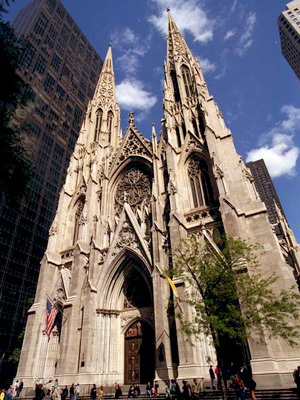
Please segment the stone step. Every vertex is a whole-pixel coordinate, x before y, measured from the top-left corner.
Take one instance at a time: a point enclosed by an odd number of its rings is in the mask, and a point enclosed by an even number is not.
[[[257,400],[288,400],[299,399],[296,389],[292,388],[293,389],[280,389],[270,390],[272,389],[258,390],[256,392],[256,396]],[[214,400],[222,400],[222,395],[221,391],[217,390],[207,390],[199,396],[199,399]],[[129,385],[123,385],[122,388],[122,396],[118,399],[123,400],[128,399],[128,393]],[[106,392],[105,399],[110,399],[114,398],[114,388],[110,387]],[[236,400],[237,398],[236,394],[234,390],[227,391],[227,396],[228,400]],[[140,385],[141,391],[141,395],[134,398],[140,400],[145,399],[145,389],[146,385]],[[152,396],[151,400],[159,399],[164,399],[165,395],[164,391],[161,391],[160,395],[156,397]],[[76,400],[90,400],[90,396],[78,396]],[[32,400],[33,396],[23,396],[18,398],[21,400]],[[247,391],[247,399],[251,399],[250,393]],[[50,398],[47,395],[46,399]]]

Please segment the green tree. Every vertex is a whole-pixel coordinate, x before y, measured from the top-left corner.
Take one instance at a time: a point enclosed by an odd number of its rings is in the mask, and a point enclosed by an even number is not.
[[[7,1],[0,1],[0,48],[1,70],[0,113],[0,182],[1,192],[9,194],[9,198],[13,200],[20,200],[25,193],[31,176],[31,153],[30,149],[31,145],[30,137],[25,125],[21,123],[20,112],[28,103],[33,97],[31,90],[18,73],[22,51],[22,47],[9,24],[3,21],[4,6],[10,3]]]
[[[212,338],[220,368],[224,363],[221,346],[224,339],[230,339],[241,343],[251,336],[262,343],[266,337],[273,338],[283,338],[292,346],[298,345],[299,331],[299,325],[291,324],[290,321],[297,321],[300,313],[299,304],[300,297],[294,287],[289,290],[274,291],[274,284],[278,278],[274,276],[266,277],[261,274],[259,260],[259,247],[248,243],[244,240],[229,238],[222,243],[220,249],[211,242],[202,243],[195,235],[190,235],[173,254],[173,268],[172,272],[174,276],[183,278],[186,284],[185,297],[182,301],[186,302],[194,308],[195,314],[192,320],[187,320],[179,303],[177,315],[180,320],[182,328],[188,336],[193,335],[198,336],[203,333]],[[224,382],[222,382],[223,398],[226,398]]]

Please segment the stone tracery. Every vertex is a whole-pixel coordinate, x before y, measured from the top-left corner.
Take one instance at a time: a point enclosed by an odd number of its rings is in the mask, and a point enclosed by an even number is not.
[[[151,190],[151,181],[149,175],[140,169],[136,168],[132,168],[124,173],[119,182],[117,187],[115,199],[115,207],[117,215],[121,215],[120,214],[123,208],[124,203],[127,202],[135,212],[138,208],[142,208],[144,206],[148,206],[150,202]]]

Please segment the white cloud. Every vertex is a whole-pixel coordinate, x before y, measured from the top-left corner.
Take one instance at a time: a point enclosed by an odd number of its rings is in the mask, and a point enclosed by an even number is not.
[[[168,24],[167,21],[167,15],[166,8],[170,6],[172,15],[175,20],[178,27],[182,33],[188,32],[194,37],[194,41],[207,42],[213,38],[213,21],[209,19],[207,15],[199,5],[197,0],[152,0],[156,5],[158,9],[158,14],[154,14],[149,17],[149,20],[160,33],[166,37]]]
[[[234,1],[231,7],[231,13],[234,13],[237,5],[238,0],[234,0]]]
[[[231,29],[233,30],[229,30],[226,34],[224,38],[224,41],[228,40],[234,36],[235,36],[236,32],[236,29]]]
[[[134,74],[136,73],[140,65],[140,61],[138,56],[135,54],[129,54],[123,53],[125,54],[121,54],[121,56],[117,57],[116,61],[117,65],[120,65],[125,74],[129,75]]]
[[[151,93],[145,89],[143,83],[137,79],[133,78],[127,78],[116,86],[116,92],[118,100],[120,106],[129,111],[133,109],[138,110],[147,111],[154,106],[157,100],[156,96]]]
[[[143,40],[131,29],[127,27],[119,31],[114,32],[111,36],[111,39],[114,47],[118,50],[120,55],[116,59],[117,63],[116,65],[127,75],[134,75],[137,71],[140,66],[141,62],[141,58],[149,51],[150,47],[151,34],[149,35]]]
[[[281,108],[281,112],[285,115],[285,119],[280,121],[268,132],[263,135],[260,142],[261,143],[261,147],[251,150],[247,155],[246,162],[257,160],[263,158],[268,168],[270,174],[273,178],[285,175],[292,176],[296,175],[296,165],[300,150],[293,142],[293,138],[296,133],[300,134],[300,109],[289,105],[287,105]]]
[[[243,56],[247,50],[249,48],[250,48],[253,43],[253,34],[255,25],[257,20],[256,13],[252,12],[250,12],[249,16],[248,14],[245,22],[244,20],[244,25],[245,29],[238,42],[238,46],[236,50],[239,56]]]
[[[197,57],[199,60],[203,73],[207,73],[214,72],[216,69],[216,64],[212,62],[208,59],[206,58],[201,59],[200,57]]]

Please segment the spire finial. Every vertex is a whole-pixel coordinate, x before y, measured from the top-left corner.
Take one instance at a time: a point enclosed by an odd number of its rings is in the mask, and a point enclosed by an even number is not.
[[[168,5],[167,9],[167,12],[170,12],[170,7]]]
[[[133,125],[134,123],[134,111],[130,111],[128,115],[128,120],[130,125]]]

